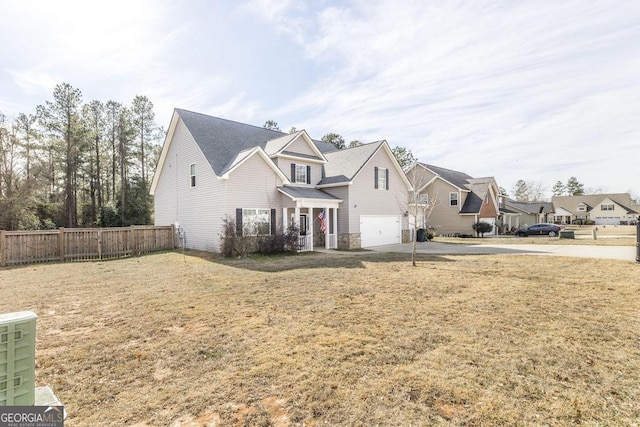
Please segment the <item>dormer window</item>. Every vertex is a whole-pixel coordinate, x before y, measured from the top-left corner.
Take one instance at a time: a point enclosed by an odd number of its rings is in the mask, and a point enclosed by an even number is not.
[[[581,212],[585,212],[587,209],[586,205],[582,204],[581,204],[577,206],[577,211]]]

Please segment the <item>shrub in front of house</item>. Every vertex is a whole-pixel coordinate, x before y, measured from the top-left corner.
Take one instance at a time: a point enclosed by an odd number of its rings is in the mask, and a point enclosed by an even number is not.
[[[481,221],[473,224],[473,228],[476,233],[480,234],[481,237],[483,237],[485,233],[489,233],[494,230],[493,229],[493,225],[489,223]]]
[[[285,233],[277,233],[274,235],[246,236],[238,234],[235,220],[227,216],[223,221],[223,228],[220,235],[221,239],[221,254],[225,257],[244,257],[251,253],[259,253],[265,255],[287,252],[297,252],[299,245],[299,230],[296,226],[289,227]]]

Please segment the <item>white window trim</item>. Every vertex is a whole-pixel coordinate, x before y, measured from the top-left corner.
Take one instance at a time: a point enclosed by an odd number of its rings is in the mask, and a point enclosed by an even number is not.
[[[307,182],[307,166],[303,164],[295,164],[296,171],[295,178],[295,182],[298,183],[302,183],[306,184]]]
[[[450,207],[455,207],[459,206],[459,194],[456,192],[450,192],[449,195],[449,201]],[[454,204],[452,203],[454,200],[453,198],[452,200],[452,195],[455,195],[455,201],[456,203]]]
[[[386,190],[387,188],[387,182],[386,178],[387,174],[387,168],[379,167],[378,168],[378,190]]]

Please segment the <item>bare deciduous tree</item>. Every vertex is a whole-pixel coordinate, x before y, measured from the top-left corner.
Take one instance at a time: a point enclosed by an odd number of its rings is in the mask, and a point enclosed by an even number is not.
[[[408,194],[408,200],[400,204],[416,231],[421,228],[428,230],[429,219],[434,210],[440,203],[440,198],[437,190],[436,190],[429,185],[432,177],[420,163],[416,162],[407,170],[407,177],[411,185],[411,190]],[[416,267],[417,234],[412,238],[412,266]]]

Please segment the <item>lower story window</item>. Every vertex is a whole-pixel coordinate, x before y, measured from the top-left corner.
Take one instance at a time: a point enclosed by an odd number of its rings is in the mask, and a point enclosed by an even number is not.
[[[242,209],[242,225],[243,235],[270,235],[271,225],[270,209]]]

